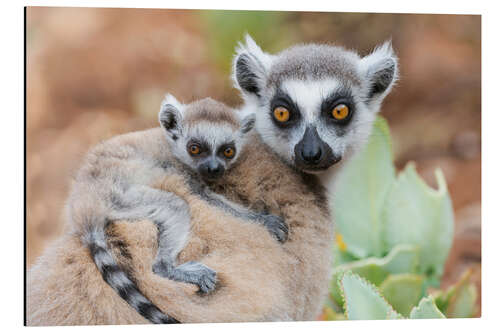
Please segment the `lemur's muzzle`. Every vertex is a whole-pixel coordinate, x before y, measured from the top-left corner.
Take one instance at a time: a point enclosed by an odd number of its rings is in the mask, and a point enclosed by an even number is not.
[[[335,155],[329,145],[320,138],[315,126],[308,126],[305,131],[303,138],[294,148],[295,156],[295,161],[296,167],[303,171],[320,171],[328,169],[331,166],[341,160],[341,156]]]
[[[224,173],[225,169],[223,165],[214,159],[212,158],[205,162],[200,165],[199,170],[200,173],[202,177],[206,180],[212,181],[217,179],[221,177]]]

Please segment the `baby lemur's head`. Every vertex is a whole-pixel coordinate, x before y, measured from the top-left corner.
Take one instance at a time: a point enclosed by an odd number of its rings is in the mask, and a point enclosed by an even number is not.
[[[302,171],[314,173],[326,170],[339,161],[350,151],[360,146],[368,137],[376,114],[379,110],[381,103],[397,79],[398,69],[397,59],[389,42],[377,48],[369,55],[362,57],[355,52],[340,47],[323,44],[307,44],[293,46],[276,54],[265,53],[248,35],[245,43],[239,46],[233,64],[233,78],[236,86],[242,93],[245,100],[244,109],[256,114],[256,129],[265,144],[269,146],[284,160]]]
[[[241,120],[236,111],[221,103],[207,98],[187,104],[182,104],[171,95],[167,95],[162,104],[159,114],[159,120],[162,127],[164,129],[174,157],[201,176],[205,181],[213,181],[221,177],[235,162],[245,143],[247,136],[254,126],[255,117],[252,113]]]

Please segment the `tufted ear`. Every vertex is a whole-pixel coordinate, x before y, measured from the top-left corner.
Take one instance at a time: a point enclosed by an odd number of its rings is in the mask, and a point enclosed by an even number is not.
[[[374,51],[370,54],[361,59],[361,70],[365,77],[369,83],[367,95],[368,102],[374,104],[380,104],[385,97],[391,90],[398,77],[398,60],[395,54],[390,41],[387,41],[380,46],[376,47]]]
[[[175,141],[182,135],[182,111],[184,107],[173,95],[169,94],[163,99],[159,114],[159,121],[162,128],[166,131],[167,137]]]
[[[245,97],[260,97],[261,90],[263,89],[268,71],[273,57],[269,54],[264,52],[247,33],[245,37],[245,43],[239,43],[239,44],[236,50],[236,54],[233,60],[232,75],[235,87],[241,91]]]

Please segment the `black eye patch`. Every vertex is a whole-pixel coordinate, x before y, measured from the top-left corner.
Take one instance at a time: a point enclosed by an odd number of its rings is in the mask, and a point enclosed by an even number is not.
[[[222,144],[218,146],[217,152],[219,153],[223,152],[226,148],[231,148],[235,149],[235,143],[234,141],[230,141]]]
[[[211,150],[209,144],[202,140],[192,139],[190,140],[189,140],[186,146],[187,151],[189,151],[191,146],[193,145],[197,145],[200,149],[202,151],[198,154],[193,156],[197,156],[201,157],[209,155],[211,152]]]
[[[279,88],[276,93],[272,99],[270,103],[270,115],[273,122],[277,127],[284,128],[291,127],[298,123],[301,117],[300,110],[297,104],[291,99],[289,95],[284,92]],[[285,122],[280,122],[276,120],[273,114],[274,110],[278,107],[283,107],[289,111],[289,119]]]
[[[354,99],[350,91],[346,89],[342,89],[333,92],[329,95],[322,101],[321,108],[321,114],[324,119],[326,119],[327,123],[335,125],[346,125],[350,120],[355,111],[355,104]],[[332,111],[338,104],[343,104],[347,106],[349,110],[349,114],[346,119],[339,122],[332,117]]]
[[[219,147],[217,150],[217,155],[221,156],[222,157],[228,157],[224,155],[224,151],[229,148],[233,150],[236,154],[236,149],[235,142],[233,141],[229,142],[228,142],[221,145]]]

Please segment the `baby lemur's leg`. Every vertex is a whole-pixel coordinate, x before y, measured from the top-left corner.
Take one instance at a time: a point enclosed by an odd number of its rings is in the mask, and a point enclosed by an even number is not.
[[[199,262],[189,262],[176,266],[176,259],[181,250],[185,247],[189,235],[191,220],[189,206],[183,199],[172,193],[144,186],[133,186],[123,194],[123,205],[121,209],[113,213],[112,219],[150,219],[155,223],[158,229],[158,250],[153,267],[153,271],[160,276],[177,281],[195,284],[199,286],[201,292],[207,293],[215,289],[216,279],[216,272]]]
[[[223,196],[216,193],[206,186],[201,184],[196,184],[192,181],[190,184],[191,189],[211,205],[218,207],[230,214],[241,219],[261,224],[266,227],[271,234],[280,242],[285,242],[288,238],[288,226],[282,217],[264,212],[259,212],[253,211],[241,205],[229,200]]]

